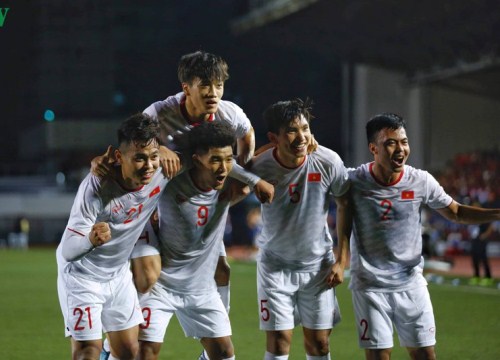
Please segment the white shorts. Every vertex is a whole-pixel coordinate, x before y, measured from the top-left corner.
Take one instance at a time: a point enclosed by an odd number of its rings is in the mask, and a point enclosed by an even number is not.
[[[225,246],[223,241],[221,241],[221,246],[219,256],[222,257],[226,257],[227,255],[226,256],[226,251]]]
[[[147,256],[159,255],[159,241],[157,236],[149,220],[146,224],[144,229],[137,241],[130,257],[132,259]]]
[[[65,336],[72,336],[76,341],[97,340],[102,339],[102,332],[126,330],[138,325],[143,322],[136,290],[133,283],[131,273],[128,269],[112,280],[107,282],[98,282],[75,276],[69,273],[58,272],[58,292],[60,304],[65,323]]]
[[[177,293],[168,291],[159,284],[155,284],[152,290],[147,294],[142,295],[140,301],[144,318],[144,322],[140,327],[139,340],[162,343],[170,320],[174,313],[183,329],[186,337],[203,338],[213,338],[231,336],[231,327],[228,315],[216,289],[209,293],[199,294],[194,295]]]
[[[396,329],[401,347],[421,347],[432,346],[436,344],[435,333],[436,329],[432,305],[427,287],[423,286],[411,290],[399,292],[374,292],[353,290],[352,295],[358,336],[359,346],[366,349],[384,349],[393,347],[393,323]]]
[[[329,266],[320,271],[308,272],[301,272],[289,270],[272,271],[259,261],[257,265],[257,277],[258,305],[260,313],[260,329],[265,331],[286,330],[292,329],[299,324],[306,328],[316,330],[331,329],[341,320],[340,311],[334,289],[327,288],[326,277],[330,270]]]

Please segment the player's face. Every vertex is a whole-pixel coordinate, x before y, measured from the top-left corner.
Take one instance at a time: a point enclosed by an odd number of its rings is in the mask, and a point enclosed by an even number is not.
[[[205,190],[210,189],[221,190],[229,173],[232,169],[233,165],[233,151],[231,146],[227,146],[220,148],[210,148],[208,152],[202,155],[197,154],[193,155],[193,158],[195,166],[193,180],[198,187]]]
[[[128,189],[134,189],[146,184],[150,183],[155,172],[158,168],[160,164],[159,144],[156,140],[152,140],[147,144],[132,142],[128,144],[122,144],[116,152],[116,157],[121,165],[122,178],[124,186]]]
[[[410,153],[410,148],[405,129],[401,128],[395,130],[386,128],[380,131],[377,135],[375,143],[370,143],[369,146],[370,151],[374,156],[376,171],[377,169],[384,180],[390,181],[394,180],[394,175],[398,175],[402,171]]]
[[[195,118],[198,118],[204,116],[206,120],[209,116],[217,111],[219,103],[224,93],[224,82],[217,80],[209,81],[211,80],[203,80],[199,78],[195,78],[191,84],[186,83],[182,83],[182,87],[186,97],[186,105],[189,115]]]
[[[311,134],[309,124],[303,115],[301,115],[288,124],[286,128],[281,128],[278,135],[271,133],[268,134],[271,141],[276,144],[278,158],[283,165],[293,167],[299,165],[307,154],[308,145],[311,143]]]

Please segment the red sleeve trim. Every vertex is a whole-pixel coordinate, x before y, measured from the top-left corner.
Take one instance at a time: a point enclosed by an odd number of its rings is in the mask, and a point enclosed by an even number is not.
[[[69,228],[67,228],[68,230],[73,232],[77,234],[82,236],[86,236],[86,235],[73,229]]]

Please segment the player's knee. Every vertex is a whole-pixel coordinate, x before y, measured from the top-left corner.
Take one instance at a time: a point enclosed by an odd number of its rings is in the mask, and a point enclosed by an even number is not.
[[[73,358],[82,359],[93,359],[98,357],[101,351],[101,347],[100,344],[94,341],[89,342],[81,341],[83,342],[75,341],[73,345],[72,344],[73,350]]]
[[[387,348],[385,349],[365,349],[365,356],[366,360],[390,360],[391,358],[392,348]]]
[[[140,273],[136,272],[134,274],[134,280],[137,291],[141,293],[146,293],[150,291],[157,281],[160,275],[161,268],[149,267],[144,267]]]
[[[144,284],[146,288],[144,292],[149,292],[153,286],[154,286],[158,279],[160,275],[160,271],[158,271],[155,269],[151,269],[145,272],[145,279]]]
[[[311,355],[318,356],[323,356],[328,354],[330,350],[329,347],[329,339],[326,337],[321,337],[317,338],[311,339],[304,338],[306,352]]]
[[[158,357],[160,351],[161,345],[160,343],[155,343],[144,341],[140,341],[139,352],[140,356],[138,357],[142,360],[156,360]]]
[[[122,360],[132,360],[136,359],[139,353],[139,345],[138,341],[131,340],[121,343],[123,344],[116,349],[114,347],[113,350],[117,352],[116,353],[117,357]]]
[[[268,351],[276,355],[282,355],[289,354],[291,341],[291,336],[284,332],[277,331],[275,332],[268,333]]]
[[[409,348],[408,351],[410,355],[413,360],[436,360],[436,357],[435,350],[434,346],[428,346],[430,347],[416,348]]]

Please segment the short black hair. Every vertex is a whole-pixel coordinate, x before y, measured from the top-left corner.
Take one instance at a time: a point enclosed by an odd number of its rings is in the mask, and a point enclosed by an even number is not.
[[[376,141],[376,137],[379,131],[383,129],[387,129],[396,130],[400,128],[406,129],[406,123],[404,119],[399,115],[392,113],[382,113],[377,115],[376,115],[369,120],[366,125],[366,134],[368,143],[373,143]]]
[[[220,148],[228,146],[233,146],[236,140],[235,132],[230,125],[221,121],[213,121],[209,122],[202,122],[191,128],[191,130],[184,135],[180,142],[183,156],[191,156],[194,154],[199,154],[201,155],[207,153],[212,148]]]
[[[159,121],[146,114],[138,113],[131,116],[123,122],[117,131],[118,145],[131,143],[132,142],[147,145],[152,141],[155,140],[159,143],[160,131]]]
[[[273,133],[278,134],[280,129],[286,127],[295,119],[302,114],[309,124],[313,117],[311,113],[312,107],[312,101],[308,98],[304,101],[298,98],[294,99],[295,100],[280,101],[269,106],[264,112],[263,117],[266,123],[267,123],[268,131]]]
[[[187,54],[181,57],[178,67],[178,78],[181,83],[185,83],[192,84],[192,81],[197,77],[204,81],[225,81],[229,78],[228,67],[227,63],[219,56],[203,51],[195,51],[197,52]]]

